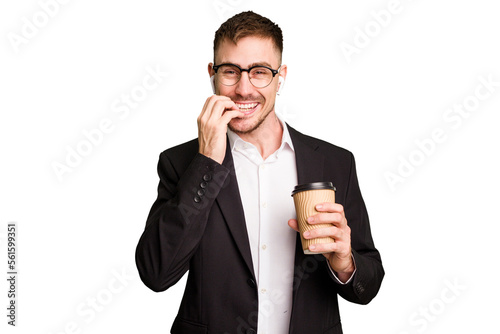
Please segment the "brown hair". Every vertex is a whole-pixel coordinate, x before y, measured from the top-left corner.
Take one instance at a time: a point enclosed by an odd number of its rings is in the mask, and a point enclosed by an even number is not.
[[[282,32],[279,26],[267,18],[264,17],[251,11],[247,11],[235,15],[222,24],[216,32],[214,40],[214,63],[215,61],[215,53],[223,40],[227,39],[236,44],[241,38],[252,36],[256,36],[264,38],[271,38],[280,54],[280,63],[283,50],[283,39]]]

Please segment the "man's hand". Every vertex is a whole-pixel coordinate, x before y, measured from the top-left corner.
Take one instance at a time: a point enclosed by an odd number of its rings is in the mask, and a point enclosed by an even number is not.
[[[198,128],[199,154],[200,153],[222,164],[226,150],[226,137],[227,125],[233,118],[243,116],[244,114],[229,97],[214,95],[207,99],[203,108],[197,120]]]
[[[351,232],[346,219],[343,206],[339,204],[326,202],[318,204],[315,208],[318,213],[309,217],[307,221],[310,224],[322,224],[329,223],[334,225],[330,227],[320,228],[304,232],[303,236],[306,240],[321,237],[332,237],[336,242],[319,244],[309,246],[309,250],[313,252],[324,252],[324,255],[328,260],[332,269],[337,273],[339,280],[343,282],[347,281],[352,274],[355,268],[351,255]],[[297,219],[290,219],[287,224],[295,230],[298,231]]]

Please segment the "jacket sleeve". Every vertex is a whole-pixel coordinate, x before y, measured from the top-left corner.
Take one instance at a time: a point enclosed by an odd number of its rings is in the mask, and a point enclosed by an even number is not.
[[[354,303],[365,304],[369,303],[376,295],[380,288],[384,273],[380,255],[373,242],[368,215],[360,190],[357,177],[354,157],[351,153],[351,163],[348,186],[344,208],[349,227],[351,228],[351,241],[352,253],[356,266],[356,271],[353,277],[349,283],[344,285],[338,284],[337,289],[338,293],[345,299]],[[332,273],[329,274],[334,278]]]
[[[204,233],[211,207],[229,173],[228,169],[202,154],[197,154],[187,168],[181,164],[177,167],[173,161],[177,161],[175,153],[167,150],[160,155],[158,166],[159,181],[158,196],[152,207],[148,216],[145,229],[137,245],[135,259],[141,280],[152,290],[157,292],[166,290],[180,279],[189,268],[189,262],[195,251]]]

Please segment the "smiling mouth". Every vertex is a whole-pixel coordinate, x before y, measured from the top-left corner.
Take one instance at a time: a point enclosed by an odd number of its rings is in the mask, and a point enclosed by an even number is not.
[[[240,110],[246,114],[247,114],[253,111],[259,104],[260,103],[235,103],[236,105]]]

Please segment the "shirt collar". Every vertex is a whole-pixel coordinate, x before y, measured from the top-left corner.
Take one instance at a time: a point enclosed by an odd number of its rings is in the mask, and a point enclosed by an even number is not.
[[[276,115],[282,127],[283,131],[282,139],[280,147],[277,151],[279,152],[284,149],[285,146],[288,146],[294,152],[294,147],[291,139],[287,124],[281,120],[281,118],[277,115]],[[248,145],[253,145],[245,141],[239,137],[239,135],[227,128],[227,133],[231,150],[233,153],[235,146],[239,146],[248,147]]]

